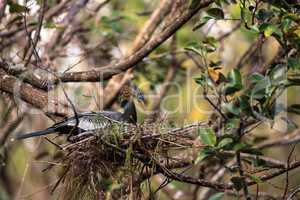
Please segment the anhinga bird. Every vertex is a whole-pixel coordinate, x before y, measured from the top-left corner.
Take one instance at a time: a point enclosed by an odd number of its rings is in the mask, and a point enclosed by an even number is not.
[[[70,136],[75,136],[87,132],[102,130],[106,129],[110,127],[112,123],[137,123],[137,116],[136,109],[133,97],[136,97],[138,101],[145,102],[144,96],[138,88],[134,86],[125,85],[120,94],[120,100],[121,105],[124,109],[123,113],[114,111],[106,111],[94,112],[78,113],[77,116],[73,116],[65,119],[44,130],[29,133],[17,136],[16,139],[23,139],[45,135],[54,133],[63,134],[67,134]]]

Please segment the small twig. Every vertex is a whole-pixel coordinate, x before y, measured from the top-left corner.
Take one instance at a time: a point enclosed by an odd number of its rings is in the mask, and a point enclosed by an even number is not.
[[[171,64],[167,73],[166,78],[165,78],[161,87],[160,90],[156,96],[151,108],[150,111],[152,111],[152,114],[147,118],[149,118],[149,122],[153,122],[158,115],[159,113],[159,107],[164,97],[167,93],[170,88],[170,82],[175,78],[178,67],[179,69],[179,64],[177,60],[176,53],[177,49],[176,38],[176,34],[172,37],[171,46],[170,44],[171,54]]]
[[[3,146],[6,142],[9,137],[9,136],[20,124],[23,121],[24,117],[28,114],[25,112],[21,114],[19,114],[21,115],[16,118],[18,119],[16,119],[7,127],[5,131],[1,134],[3,136],[0,139],[0,146]]]
[[[70,165],[68,166],[67,167],[64,172],[55,184],[50,193],[53,194],[55,190],[59,185],[62,180],[64,179],[68,172],[71,166]]]
[[[286,199],[286,196],[288,192],[289,182],[289,172],[288,170],[286,171],[286,175],[285,182],[286,180],[285,185],[284,192],[282,198],[283,200]],[[296,145],[297,144],[294,144],[288,156],[287,161],[287,166],[286,168],[288,169],[290,166],[289,167],[290,163],[290,160],[293,153],[295,149]]]
[[[269,148],[273,147],[286,146],[292,144],[298,143],[300,140],[300,129],[296,129],[290,133],[286,134],[283,136],[277,139],[273,139],[262,142],[254,146],[254,148],[261,149]]]
[[[40,34],[42,27],[44,16],[46,10],[47,4],[47,0],[43,0],[42,3],[42,12],[41,10],[40,15],[38,21],[38,27],[35,33],[35,35],[33,41],[30,37],[29,39],[32,44],[32,46],[30,48],[26,62],[24,66],[26,68],[27,66],[30,62],[32,56],[34,52],[36,52],[36,50],[35,50],[39,39],[40,38]],[[26,58],[26,53],[25,51],[24,58]],[[26,25],[26,22],[25,23]],[[38,57],[37,58],[38,60]]]
[[[249,196],[254,197],[258,196],[260,198],[258,199],[273,200],[281,200],[281,198],[279,198],[279,197],[272,194],[261,192],[257,193],[259,194],[255,193],[256,194],[250,193]],[[226,191],[226,194],[230,196],[234,196],[238,198],[236,199],[240,199],[241,195],[237,192],[231,191]]]
[[[270,157],[265,156],[261,156],[245,153],[240,153],[240,156],[242,160],[245,159],[251,159],[256,160],[256,159],[264,162],[267,167],[274,168],[279,168],[284,169],[286,167],[284,162],[278,160]],[[233,151],[223,151],[219,153],[223,156],[221,157],[234,156],[235,154],[235,152]]]
[[[242,186],[245,199],[248,200],[252,199],[251,198],[249,195],[248,188],[246,182],[246,177],[245,177],[243,168],[241,160],[241,153],[238,149],[236,152],[236,160],[238,168],[238,171],[241,178],[243,178],[243,186]],[[241,139],[243,135],[243,131],[245,127],[244,128],[244,123],[242,119],[241,121],[238,128],[237,132],[239,139]]]
[[[47,141],[57,147],[58,149],[63,150],[63,148],[54,142],[52,141],[47,137],[45,137],[46,141]]]
[[[76,119],[76,123],[73,127],[70,132],[71,133],[78,127],[79,123],[78,113],[77,112],[75,106],[67,94],[63,86],[62,85],[62,90],[67,100],[71,106],[74,113],[75,119]]]
[[[215,40],[220,41],[221,41],[228,37],[237,30],[239,29],[242,23],[240,20],[232,29],[233,30],[229,31],[226,33],[220,36]]]
[[[28,30],[27,22],[26,11],[23,17],[24,19],[24,29],[26,34],[28,38],[28,48],[31,48],[30,52],[30,59],[32,55],[33,54],[34,54],[39,63],[43,63],[42,62],[38,53],[35,48],[39,39],[39,36],[41,29],[44,16],[44,7],[42,13],[40,16],[39,21],[40,19],[39,24],[38,31],[40,31],[35,34],[35,41],[33,41],[31,37],[31,32],[32,34],[33,29]],[[25,49],[23,58],[25,59],[27,53],[27,49]],[[29,58],[29,62],[28,59],[24,66],[25,69],[28,64],[29,64],[30,60]],[[25,1],[27,4],[27,0]],[[44,6],[46,5],[44,2]]]
[[[48,52],[47,51],[46,55],[50,52],[48,51],[52,51],[59,46],[57,45],[61,42],[60,38],[61,39],[67,28],[70,24],[72,24],[76,16],[80,11],[87,4],[89,0],[76,0],[78,1],[73,1],[73,3],[68,10],[67,15],[63,18],[62,23],[60,26],[61,28],[56,30],[56,31],[53,35],[50,41],[46,44]]]
[[[4,0],[0,1],[0,23],[5,14],[5,9],[7,4],[7,0]]]
[[[292,200],[293,197],[299,192],[300,192],[300,187],[296,188],[287,198],[287,200]]]
[[[241,57],[238,62],[236,66],[237,69],[239,69],[243,68],[246,62],[251,58],[253,54],[257,53],[257,48],[263,44],[263,38],[264,38],[261,34],[256,41],[252,43],[248,49],[246,51]]]
[[[228,119],[228,118],[220,109],[217,105],[215,105],[207,95],[207,94],[204,90],[203,95],[204,97],[215,110],[221,115],[223,119]]]
[[[255,23],[255,20],[256,12],[261,1],[260,0],[256,0],[255,2],[255,6],[252,12],[252,25],[256,24]]]
[[[129,52],[129,54],[138,52],[143,46],[149,42],[155,31],[159,26],[163,20],[164,18],[170,11],[172,1],[170,0],[165,0],[161,1],[159,6],[154,10],[149,18],[143,27],[135,38],[132,49]],[[128,69],[124,75],[120,74],[111,78],[104,91],[105,94],[110,94],[110,95],[104,98],[103,108],[106,108],[112,105],[112,104],[116,98],[117,95],[121,89],[126,83],[132,79],[132,69]],[[119,84],[114,84],[117,82]]]
[[[258,200],[259,196],[259,184],[257,184],[256,187],[256,191],[255,200]]]

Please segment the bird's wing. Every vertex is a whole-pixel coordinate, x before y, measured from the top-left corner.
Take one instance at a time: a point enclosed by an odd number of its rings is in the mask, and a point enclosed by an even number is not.
[[[121,122],[122,114],[123,113],[112,111],[104,111],[97,113],[102,116],[108,120],[110,120],[110,121],[118,123]]]
[[[53,133],[57,132],[62,133],[67,133],[71,132],[71,129],[73,132],[74,127],[78,128],[84,131],[91,131],[99,129],[105,129],[116,123],[127,124],[121,121],[122,113],[110,111],[103,111],[101,112],[94,112],[78,113],[77,117],[79,122],[77,125],[77,120],[75,116],[67,118],[60,122],[55,124],[52,126],[44,130],[40,131],[32,132],[30,133],[17,136],[16,139],[24,139]]]
[[[101,112],[96,112],[82,113],[78,114],[78,118],[79,122],[77,125],[77,127],[85,131],[89,131],[99,129],[104,129],[108,127],[113,123],[121,123],[119,120],[122,115],[122,113],[110,111],[103,111]],[[63,122],[58,125],[61,126],[70,126],[72,127],[76,126],[77,121],[75,116],[67,119]]]

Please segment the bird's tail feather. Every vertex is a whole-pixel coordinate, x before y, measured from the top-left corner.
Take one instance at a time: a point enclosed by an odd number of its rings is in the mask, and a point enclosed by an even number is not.
[[[17,140],[26,139],[28,138],[40,136],[50,134],[55,132],[55,129],[53,128],[49,128],[41,131],[32,132],[27,134],[22,135],[18,135],[16,138]]]

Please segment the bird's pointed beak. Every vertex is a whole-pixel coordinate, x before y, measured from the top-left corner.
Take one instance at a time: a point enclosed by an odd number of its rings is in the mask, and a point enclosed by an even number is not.
[[[146,101],[144,100],[139,100],[140,106],[141,104],[142,109],[145,109],[146,107]]]
[[[145,108],[146,100],[144,93],[137,87],[135,86],[133,87],[134,93],[138,101],[142,106],[144,108]]]

